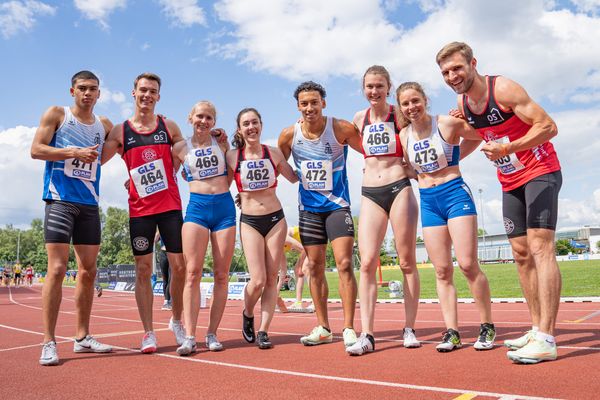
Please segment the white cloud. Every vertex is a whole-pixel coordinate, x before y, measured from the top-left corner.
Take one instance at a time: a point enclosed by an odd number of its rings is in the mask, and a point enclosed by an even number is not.
[[[111,110],[116,106],[120,117],[125,119],[130,117],[133,112],[133,103],[127,101],[128,97],[121,91],[113,91],[105,86],[101,86],[101,94],[99,99],[98,104],[101,108]]]
[[[481,73],[493,73],[506,75],[520,82],[527,82],[526,88],[534,97],[545,96],[556,102],[563,102],[571,95],[590,87],[598,88],[592,76],[600,63],[600,18],[566,9],[548,9],[548,2],[511,0],[502,2],[483,2],[475,0],[421,1],[420,6],[429,10],[424,20],[419,22],[411,29],[404,29],[386,18],[386,2],[367,0],[359,2],[307,0],[302,2],[288,0],[275,3],[257,0],[221,0],[215,6],[218,18],[233,25],[233,29],[226,38],[214,37],[211,46],[212,53],[226,58],[232,57],[258,70],[262,70],[293,80],[304,78],[322,79],[332,76],[350,76],[358,79],[369,65],[376,63],[386,65],[397,81],[416,80],[435,92],[445,87],[434,59],[438,50],[449,41],[460,40],[468,42],[474,49]]]
[[[42,201],[43,177],[44,163],[38,160],[33,160],[30,155],[30,147],[35,133],[36,127],[17,126],[0,132],[0,146],[3,150],[0,154],[0,187],[5,188],[6,196],[0,196],[0,220],[5,224],[12,223],[19,226],[27,226],[33,218],[42,218],[44,206]]]
[[[11,1],[0,4],[0,31],[5,39],[15,35],[20,31],[27,31],[33,27],[36,21],[35,15],[55,15],[56,8],[38,1],[26,0],[28,1]]]
[[[111,13],[118,8],[125,8],[127,1],[125,0],[74,0],[75,7],[80,10],[87,19],[94,20],[98,22],[104,29],[108,29],[108,24],[106,20]]]
[[[571,1],[577,8],[579,10],[583,12],[595,13],[599,11],[600,9],[600,1],[598,0],[571,0]]]
[[[144,51],[148,50],[151,46],[149,43],[145,42],[140,48],[143,52]]]
[[[199,7],[196,0],[159,0],[159,2],[163,8],[163,10],[166,14],[173,22],[173,24],[177,26],[181,25],[185,27],[190,27],[194,25],[206,25],[206,20],[203,9]]]

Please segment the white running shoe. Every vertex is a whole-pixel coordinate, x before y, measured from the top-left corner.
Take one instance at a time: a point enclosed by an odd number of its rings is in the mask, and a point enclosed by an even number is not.
[[[99,342],[93,337],[91,335],[87,335],[85,338],[80,341],[75,340],[74,345],[73,351],[76,353],[108,353],[112,351],[112,347],[108,345],[103,344]]]
[[[216,335],[211,333],[206,335],[205,340],[206,346],[209,350],[210,351],[219,351],[223,350],[223,346],[218,340]]]
[[[149,331],[144,335],[141,346],[141,352],[144,353],[148,354],[156,352],[157,348],[157,342],[155,334],[153,331]]]
[[[480,327],[480,332],[479,336],[477,340],[474,344],[474,349],[479,351],[482,350],[489,350],[493,348],[496,335],[495,328],[494,324],[490,323],[483,323]]]
[[[197,349],[196,340],[194,336],[186,336],[183,343],[178,347],[176,351],[178,355],[182,356],[186,356],[196,352]]]
[[[349,347],[353,345],[357,342],[357,336],[355,330],[351,328],[344,328],[343,331],[343,338],[345,347]]]
[[[41,356],[39,360],[39,364],[45,366],[51,366],[58,365],[59,359],[57,353],[56,345],[55,341],[50,341],[44,344],[43,344]]]
[[[404,328],[403,331],[403,346],[406,348],[417,348],[421,347],[421,345],[420,341],[416,338],[415,331],[414,329],[410,328]]]
[[[332,342],[332,338],[333,336],[331,332],[321,326],[316,326],[311,332],[311,333],[305,336],[301,337],[300,341],[303,345],[307,346],[311,346],[323,344]]]
[[[183,325],[181,321],[177,321],[172,318],[171,318],[168,325],[169,329],[173,331],[174,334],[176,339],[176,343],[180,346],[182,345],[186,337],[185,330]]]
[[[504,341],[504,346],[507,347],[512,350],[517,350],[525,346],[529,341],[535,337],[535,333],[533,330],[529,330],[523,335],[515,339],[509,339]]]
[[[507,357],[515,363],[530,364],[535,364],[544,361],[549,361],[556,360],[557,356],[557,348],[555,343],[550,343],[544,340],[540,340],[533,337],[526,345],[519,349],[514,351],[507,351]]]
[[[349,355],[354,356],[359,356],[369,352],[374,352],[374,339],[369,338],[366,333],[362,333],[355,343],[347,348],[346,346],[346,351]]]
[[[172,306],[171,301],[165,300],[161,308],[161,310],[165,310],[169,311],[172,310]]]

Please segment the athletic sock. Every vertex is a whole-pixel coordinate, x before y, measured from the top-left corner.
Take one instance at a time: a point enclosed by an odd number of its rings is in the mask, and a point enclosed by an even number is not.
[[[538,331],[535,335],[536,340],[545,341],[551,345],[555,346],[555,340],[554,336]]]
[[[77,341],[78,343],[83,341],[87,336],[82,337],[84,338],[78,339],[76,337],[75,341],[76,339],[76,343]]]
[[[539,327],[537,326],[532,326],[532,332],[537,333],[539,331]]]

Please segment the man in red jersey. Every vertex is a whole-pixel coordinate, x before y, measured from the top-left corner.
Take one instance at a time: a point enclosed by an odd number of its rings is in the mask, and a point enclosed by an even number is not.
[[[105,144],[103,156],[109,157],[116,152],[120,153],[129,171],[129,191],[130,237],[136,265],[136,277],[135,294],[140,316],[145,332],[141,347],[142,353],[154,353],[157,348],[156,336],[153,330],[152,315],[153,292],[151,283],[153,248],[154,238],[157,227],[163,240],[171,268],[172,317],[169,326],[173,330],[178,345],[182,344],[186,336],[181,320],[183,287],[185,279],[185,265],[183,260],[181,230],[183,222],[181,201],[177,185],[176,174],[179,164],[175,165],[170,151],[174,144],[184,139],[177,124],[154,113],[156,104],[160,99],[161,78],[151,73],[143,73],[135,79],[132,93],[135,100],[135,113],[131,118],[113,128]]]
[[[458,107],[463,116],[485,142],[481,150],[497,169],[497,175],[503,189],[503,212],[505,229],[517,264],[522,289],[528,305],[534,327],[520,338],[505,341],[505,345],[511,349],[506,355],[514,362],[531,364],[556,359],[557,353],[554,335],[555,324],[560,301],[561,277],[555,254],[555,234],[558,204],[558,195],[562,182],[560,164],[550,139],[557,135],[557,128],[554,122],[542,108],[530,98],[526,91],[517,83],[503,76],[481,76],[476,69],[477,62],[470,47],[464,43],[454,42],[445,46],[438,52],[436,59],[445,81],[458,95]]]

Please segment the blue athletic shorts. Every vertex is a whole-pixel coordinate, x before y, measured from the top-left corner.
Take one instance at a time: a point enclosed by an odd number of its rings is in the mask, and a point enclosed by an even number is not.
[[[234,202],[230,192],[218,194],[200,194],[191,192],[190,195],[190,200],[186,210],[186,214],[184,222],[190,222],[198,224],[213,232],[229,228],[236,225],[236,215]]]
[[[441,226],[447,225],[448,220],[457,217],[471,215],[477,215],[477,213],[470,189],[461,176],[441,185],[430,188],[419,189],[420,195],[420,203],[422,227]]]

